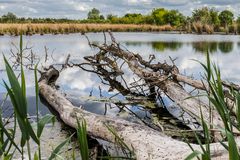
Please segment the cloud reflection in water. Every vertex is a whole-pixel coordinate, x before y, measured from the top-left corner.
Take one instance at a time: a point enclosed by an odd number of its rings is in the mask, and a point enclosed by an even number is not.
[[[239,36],[207,35],[194,35],[170,34],[148,33],[114,33],[116,39],[129,50],[140,54],[146,59],[153,53],[156,57],[156,61],[166,61],[170,62],[169,57],[178,58],[175,62],[182,73],[186,73],[188,75],[192,75],[197,78],[200,78],[201,66],[190,59],[195,59],[203,62],[205,59],[204,53],[208,50],[211,54],[212,59],[218,63],[221,69],[223,78],[232,81],[239,83],[240,81],[240,69],[238,69],[240,56],[239,52],[240,46],[240,41]],[[92,55],[97,51],[88,47],[88,43],[84,36],[77,34],[72,34],[68,35],[47,35],[41,36],[37,35],[26,37],[24,37],[24,41],[29,43],[33,47],[33,51],[43,60],[45,55],[44,46],[48,48],[49,53],[53,53],[54,60],[50,60],[48,64],[55,63],[63,63],[68,54],[71,54],[71,59],[74,63],[83,62],[83,57],[86,56]],[[104,96],[109,96],[114,94],[116,92],[110,93],[108,92],[109,86],[102,85],[100,79],[95,75],[91,73],[88,73],[77,68],[74,68],[63,71],[57,83],[60,85],[62,90],[70,95],[77,97],[79,99],[80,96],[88,96],[92,89],[94,96],[99,96],[99,85],[101,88]],[[18,43],[19,37],[12,37],[4,36],[0,38],[0,50],[7,56],[9,55],[10,45],[11,42]],[[26,71],[26,78],[28,91],[28,95],[34,95],[34,80],[32,71]],[[88,33],[89,39],[98,43],[102,43],[104,39],[102,33]],[[93,106],[97,106],[100,108],[93,107],[95,112],[102,113],[102,111],[105,106],[101,103],[88,103],[89,109]],[[133,82],[133,76],[131,72],[127,72],[125,76],[128,82]],[[4,68],[2,56],[0,56],[0,70]],[[6,76],[5,72],[0,72],[0,77],[6,80]],[[0,93],[6,92],[0,84]],[[35,106],[33,101],[31,106]],[[41,63],[45,65],[43,61]],[[115,113],[117,110],[113,110]]]

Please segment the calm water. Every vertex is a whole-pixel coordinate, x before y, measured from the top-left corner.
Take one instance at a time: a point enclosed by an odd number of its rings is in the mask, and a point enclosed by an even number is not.
[[[205,54],[207,50],[210,52],[212,59],[220,66],[223,78],[238,83],[240,82],[240,70],[239,66],[240,54],[240,36],[208,35],[193,35],[146,33],[114,33],[116,39],[125,47],[129,50],[140,54],[147,60],[150,54],[154,54],[156,58],[156,61],[164,62],[165,60],[171,64],[169,57],[176,59],[175,63],[179,68],[182,73],[200,79],[202,70],[200,65],[191,59],[199,60],[203,62],[205,59]],[[71,34],[69,35],[46,35],[42,36],[38,35],[24,37],[25,46],[32,47],[32,51],[42,60],[40,64],[44,65],[48,65],[52,63],[58,64],[63,63],[67,55],[71,53],[71,60],[75,62],[84,62],[83,57],[85,56],[94,54],[96,50],[90,48],[85,37],[79,34]],[[69,98],[77,105],[85,104],[86,109],[101,114],[103,114],[105,110],[106,104],[89,101],[85,101],[90,92],[93,91],[93,95],[97,97],[99,96],[99,85],[101,88],[104,96],[110,96],[116,93],[108,93],[109,87],[102,85],[100,79],[95,75],[75,68],[73,69],[68,69],[62,72],[58,82],[62,90],[67,93]],[[0,38],[0,51],[10,58],[10,50],[16,51],[13,45],[14,44],[18,45],[19,37],[12,37],[4,36]],[[26,71],[27,90],[27,94],[29,98],[30,113],[34,113],[34,80],[32,75],[32,71]],[[103,35],[100,33],[90,33],[88,35],[90,40],[99,43],[103,41]],[[6,80],[6,74],[4,70],[3,56],[0,56],[0,78]],[[5,92],[2,82],[0,82],[0,102],[1,102]],[[44,63],[45,53],[45,45],[49,54],[49,60],[47,64]],[[113,114],[119,110],[115,108],[113,109],[108,109],[107,114]],[[44,114],[48,112],[47,108],[41,105],[41,113]],[[132,75],[126,75],[127,81],[132,82]],[[10,102],[8,101],[4,106],[9,106]],[[140,115],[146,113],[139,111]]]

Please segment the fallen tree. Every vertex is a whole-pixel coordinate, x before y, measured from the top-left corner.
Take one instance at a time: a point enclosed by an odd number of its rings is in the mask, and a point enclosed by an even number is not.
[[[194,97],[184,88],[182,84],[190,85],[191,87],[209,92],[209,85],[203,80],[195,80],[180,74],[177,67],[174,63],[170,65],[166,63],[152,63],[154,57],[151,57],[149,61],[145,61],[140,55],[121,48],[110,33],[112,40],[112,44],[106,44],[106,42],[102,45],[88,43],[93,47],[99,49],[98,53],[92,56],[84,57],[87,63],[75,64],[69,62],[69,55],[63,65],[63,69],[70,67],[79,67],[83,70],[97,74],[102,80],[102,82],[110,86],[109,91],[116,90],[125,96],[146,97],[151,100],[155,101],[159,92],[163,93],[198,123],[199,127],[202,123],[202,118],[213,133],[214,138],[219,140],[220,130],[224,129],[225,125],[222,120],[222,118],[216,110],[207,104],[198,97]],[[116,137],[110,132],[107,126],[113,127],[116,132],[129,147],[133,149],[137,159],[182,159],[187,157],[192,151],[187,143],[179,141],[165,135],[164,133],[144,125],[132,123],[128,121],[116,118],[113,118],[88,112],[78,107],[72,105],[55,87],[55,83],[59,75],[59,71],[52,66],[41,73],[41,77],[39,81],[39,93],[53,109],[57,111],[61,119],[68,125],[74,128],[77,128],[77,119],[85,119],[87,123],[87,127],[89,135],[109,141],[114,142]],[[219,143],[211,143],[211,156],[214,158],[225,158],[229,155],[226,149]],[[125,64],[129,72],[137,76],[140,79],[129,85],[123,77],[126,71],[122,68]],[[229,93],[232,88],[239,90],[237,85],[234,85],[223,82],[227,99],[231,101],[231,104],[234,104],[234,100]],[[191,144],[194,150],[201,150],[201,147],[195,144]],[[232,128],[236,135],[240,135],[236,128]],[[236,114],[230,108],[229,113]],[[190,128],[195,129],[193,125],[189,125]],[[92,69],[85,67],[89,65]],[[139,86],[141,91],[138,90]]]
[[[106,126],[111,126],[128,146],[131,148],[131,145],[138,160],[153,159],[183,159],[187,157],[192,151],[186,143],[168,137],[162,133],[146,126],[134,123],[124,120],[95,114],[91,113],[72,105],[57,89],[55,89],[54,85],[59,75],[59,73],[56,69],[51,67],[48,71],[44,72],[39,82],[39,93],[54,110],[58,112],[61,119],[66,124],[74,128],[77,128],[77,119],[85,119],[87,123],[87,129],[89,135],[94,137],[103,139],[111,142],[115,142],[115,136],[108,130]],[[217,158],[223,158],[228,156],[227,152],[224,148],[219,142],[215,144],[211,144],[211,148],[213,148],[212,157]],[[193,144],[192,143],[192,147],[197,150],[200,150],[200,146]]]

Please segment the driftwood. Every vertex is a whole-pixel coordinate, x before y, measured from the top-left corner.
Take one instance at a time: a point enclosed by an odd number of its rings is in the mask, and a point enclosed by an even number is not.
[[[115,42],[111,45],[105,45],[101,46],[93,44],[92,45],[100,49],[102,51],[98,55],[90,58],[95,60],[95,62],[99,63],[102,61],[106,63],[105,59],[102,57],[109,57],[109,55],[113,55],[113,56],[124,60],[128,65],[132,72],[151,84],[153,84],[158,87],[172,100],[191,116],[195,119],[201,124],[200,109],[201,108],[203,115],[204,120],[207,122],[212,122],[214,128],[224,128],[224,125],[220,117],[214,109],[210,116],[210,107],[198,99],[193,97],[177,82],[184,82],[194,87],[204,89],[204,84],[196,80],[193,80],[185,76],[180,75],[176,66],[175,65],[171,66],[166,64],[157,63],[159,64],[151,64],[145,61],[137,54],[136,54],[122,50]],[[101,57],[101,59],[98,58]]]
[[[77,107],[72,105],[64,96],[55,89],[54,85],[59,75],[59,73],[55,68],[51,67],[48,71],[43,73],[41,78],[39,81],[39,93],[41,97],[43,97],[50,106],[59,113],[60,118],[68,125],[74,128],[78,127],[77,126],[77,119],[85,119],[87,123],[88,134],[94,137],[100,138],[111,142],[115,142],[115,136],[107,129],[106,125],[114,128],[117,133],[122,139],[130,148],[133,147],[135,155],[138,160],[142,160],[149,159],[153,160],[166,159],[183,159],[187,157],[192,151],[186,143],[172,139],[173,138],[168,137],[162,133],[150,128],[143,125],[136,124],[125,120],[104,116],[103,116],[88,112]],[[213,158],[223,158],[223,159],[227,157],[227,151],[223,148],[221,144],[217,143],[215,144],[211,144]],[[192,144],[193,148],[200,151],[200,147],[198,145]]]
[[[98,53],[92,56],[85,57],[86,63],[76,64],[70,63],[70,54],[67,58],[60,71],[69,67],[78,67],[88,72],[96,73],[101,78],[103,83],[110,86],[109,91],[116,90],[124,96],[145,97],[152,101],[156,101],[158,96],[163,93],[191,117],[201,126],[201,113],[204,120],[207,124],[211,131],[218,134],[213,134],[214,138],[219,140],[219,131],[225,127],[217,111],[203,101],[199,97],[195,97],[182,86],[186,84],[194,88],[200,90],[209,91],[208,84],[203,80],[195,80],[180,73],[177,67],[172,59],[173,64],[161,63],[153,63],[154,56],[151,56],[149,61],[144,60],[140,55],[121,48],[110,33],[112,40],[112,44],[106,44],[106,36],[104,45],[91,44],[89,41],[89,45],[98,49]],[[145,125],[136,124],[116,117],[113,118],[88,112],[78,107],[72,105],[63,95],[59,93],[55,87],[55,83],[59,75],[59,71],[52,66],[44,72],[41,72],[41,77],[39,81],[39,93],[53,109],[57,111],[61,119],[68,125],[74,128],[77,128],[77,119],[85,119],[87,123],[88,134],[94,137],[103,139],[111,142],[115,142],[115,136],[108,130],[106,126],[112,127],[127,145],[134,150],[137,159],[185,159],[192,151],[186,142],[179,141],[167,136],[162,132],[149,127]],[[233,115],[236,114],[234,107],[234,100],[229,93],[230,89],[240,90],[240,87],[226,82],[221,82],[225,87],[225,94],[227,98],[227,102],[229,109]],[[220,143],[211,143],[212,158],[217,158],[227,159],[228,153]],[[134,83],[129,85],[124,78],[125,72],[123,68],[124,64],[128,71],[137,76],[140,80],[134,80]],[[195,144],[191,144],[195,150],[202,150],[199,146]],[[194,125],[189,125],[193,130],[197,130]],[[235,128],[233,128],[234,133],[240,135]],[[90,68],[85,66],[90,66]]]

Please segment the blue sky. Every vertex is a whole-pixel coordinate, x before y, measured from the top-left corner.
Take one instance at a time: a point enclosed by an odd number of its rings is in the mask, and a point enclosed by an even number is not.
[[[77,19],[82,18],[86,18],[88,11],[94,7],[99,9],[103,15],[112,14],[121,16],[127,13],[141,13],[146,14],[150,12],[154,8],[158,8],[163,7],[169,9],[177,9],[185,15],[191,15],[193,9],[204,7],[204,6],[213,7],[220,11],[226,9],[228,9],[234,12],[235,16],[240,16],[240,0],[0,0],[0,16],[8,12],[12,12],[19,16],[28,17],[43,17],[66,18]]]

